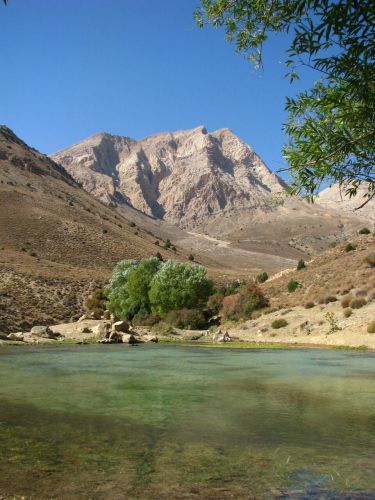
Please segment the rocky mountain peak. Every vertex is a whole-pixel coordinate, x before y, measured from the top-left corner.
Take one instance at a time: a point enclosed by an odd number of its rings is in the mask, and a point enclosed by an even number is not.
[[[273,174],[255,152],[229,129],[225,127],[211,133],[202,125],[189,130],[156,134],[137,141],[126,137],[112,135],[104,133],[98,134],[53,155],[53,159],[61,164],[88,191],[107,204],[117,205],[125,203],[153,217],[163,219],[185,228],[193,228],[224,210],[230,212],[234,210],[253,209],[269,210],[273,195],[285,187],[283,181]]]

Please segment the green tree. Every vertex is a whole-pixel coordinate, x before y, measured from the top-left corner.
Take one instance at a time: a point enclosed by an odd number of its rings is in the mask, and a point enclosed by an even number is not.
[[[107,298],[107,308],[119,318],[127,316],[128,308],[127,301],[129,300],[128,279],[129,273],[137,266],[137,262],[133,260],[123,260],[118,263],[114,269],[109,283],[105,290]]]
[[[206,304],[208,297],[212,294],[213,286],[211,279],[207,275],[207,271],[203,266],[180,263],[173,261],[167,261],[154,277],[151,283],[149,297],[153,312],[163,317],[168,311],[185,308],[190,309],[202,307]]]
[[[156,257],[153,257],[141,260],[138,265],[131,269],[127,278],[127,288],[129,296],[127,303],[128,314],[132,315],[132,316],[139,312],[143,314],[147,314],[151,312],[149,297],[150,284],[154,276],[160,268],[162,264],[160,260]]]
[[[286,56],[285,64],[290,68],[289,76],[292,81],[298,77],[298,67],[307,67],[319,72],[320,79],[309,89],[286,101],[288,120],[284,128],[290,138],[283,151],[292,179],[290,193],[302,194],[312,201],[324,182],[337,182],[349,197],[356,195],[360,185],[366,186],[366,193],[358,209],[375,197],[375,64],[375,11],[373,2],[354,0],[200,0],[202,5],[195,13],[197,22],[201,27],[206,23],[225,28],[227,40],[235,42],[237,51],[244,54],[257,68],[262,67],[262,48],[269,35],[282,32],[291,34],[291,44]]]

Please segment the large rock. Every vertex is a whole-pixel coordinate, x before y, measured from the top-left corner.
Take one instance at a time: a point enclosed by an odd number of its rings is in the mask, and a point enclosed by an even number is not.
[[[129,332],[130,328],[130,326],[128,322],[124,320],[120,321],[118,321],[112,324],[112,332],[121,332],[125,333]]]
[[[34,326],[30,331],[31,335],[35,336],[36,337],[52,339],[56,338],[59,334],[55,334],[48,326],[37,325],[39,326]]]
[[[17,333],[12,333],[8,334],[7,338],[8,340],[17,341],[23,341],[24,339],[25,334],[22,332],[15,332]]]

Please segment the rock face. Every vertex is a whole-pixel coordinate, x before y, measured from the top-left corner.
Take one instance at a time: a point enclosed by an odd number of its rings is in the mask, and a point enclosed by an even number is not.
[[[355,210],[366,201],[365,195],[367,191],[365,184],[359,187],[357,196],[350,198],[345,195],[345,190],[341,191],[338,184],[335,184],[330,187],[322,191],[316,201],[322,206],[331,209],[337,209],[343,212],[349,213],[353,213],[363,218],[367,218],[370,222],[375,223],[375,198],[370,201],[363,207],[359,210]]]
[[[209,134],[203,126],[191,130],[160,134],[136,141],[126,137],[115,136],[103,133],[97,134],[82,142],[52,155],[53,159],[64,167],[71,176],[82,185],[84,189],[107,204],[115,206],[127,204],[146,214],[158,219],[163,219],[184,228],[191,229],[220,213],[230,213],[239,209],[259,209],[267,211],[274,203],[275,195],[285,187],[283,181],[273,174],[255,152],[228,129],[221,129]]]

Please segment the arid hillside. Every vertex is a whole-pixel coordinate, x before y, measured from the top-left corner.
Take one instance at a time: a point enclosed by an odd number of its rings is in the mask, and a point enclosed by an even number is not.
[[[330,243],[344,241],[356,233],[367,213],[340,211],[335,201],[328,206],[317,204],[311,205],[299,197],[284,196],[285,183],[268,168],[258,155],[229,129],[222,129],[209,133],[203,126],[190,130],[159,134],[137,141],[126,137],[100,133],[52,155],[83,188],[100,200],[124,214],[131,208],[146,217],[140,221],[141,227],[159,226],[160,234],[171,239],[188,251],[202,253],[211,258],[216,258],[228,268],[252,270],[264,266],[270,272],[290,266],[293,260],[312,257],[327,248]]]
[[[0,331],[27,328],[35,321],[45,323],[67,320],[81,311],[83,300],[97,284],[107,280],[115,263],[124,258],[138,258],[154,255],[158,250],[165,256],[186,259],[186,255],[169,250],[154,245],[155,238],[136,226],[134,222],[126,219],[88,194],[56,163],[25,144],[7,127],[1,126],[0,131],[0,292]]]

